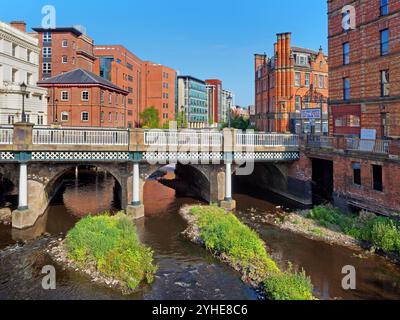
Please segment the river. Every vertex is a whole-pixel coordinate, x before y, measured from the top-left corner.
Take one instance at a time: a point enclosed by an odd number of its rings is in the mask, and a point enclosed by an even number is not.
[[[83,216],[88,213],[95,214],[106,211],[118,211],[119,205],[116,195],[114,178],[103,172],[81,171],[77,180],[73,175],[67,176],[64,185],[53,200],[46,213],[32,230],[21,232],[12,231],[9,227],[0,225],[0,299],[163,299],[236,300],[257,299],[258,295],[254,290],[242,283],[238,274],[214,258],[203,249],[183,239],[180,234],[187,226],[177,212],[183,204],[194,204],[200,202],[193,199],[176,197],[174,191],[153,180],[146,181],[144,192],[146,218],[139,221],[137,227],[142,241],[153,249],[155,254],[155,261],[159,267],[154,284],[140,288],[135,294],[124,296],[113,290],[100,287],[81,275],[64,269],[53,262],[46,252],[46,248],[51,238],[61,238]],[[267,244],[270,252],[283,268],[290,260],[296,268],[304,268],[315,286],[315,294],[322,299],[400,299],[400,268],[380,257],[372,255],[362,259],[355,256],[358,252],[312,240],[270,226],[252,222],[251,215],[277,211],[276,204],[279,200],[269,197],[271,202],[237,192],[234,196],[238,203],[237,216],[258,231]],[[345,291],[341,289],[342,269],[344,265],[354,265],[357,271],[357,291]],[[41,270],[44,265],[55,265],[57,280],[57,289],[49,291],[41,289],[42,275]],[[174,175],[169,173],[170,179]]]

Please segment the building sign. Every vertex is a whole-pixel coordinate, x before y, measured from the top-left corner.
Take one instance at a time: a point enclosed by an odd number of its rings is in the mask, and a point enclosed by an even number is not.
[[[321,119],[321,109],[317,108],[312,108],[314,109],[305,109],[301,110],[301,115],[302,119],[308,119],[310,120]]]

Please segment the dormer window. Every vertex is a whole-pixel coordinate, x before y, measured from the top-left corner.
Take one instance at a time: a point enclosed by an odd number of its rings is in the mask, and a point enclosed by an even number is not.
[[[298,65],[307,66],[308,64],[308,56],[306,55],[301,54],[297,54],[296,57],[296,64]]]

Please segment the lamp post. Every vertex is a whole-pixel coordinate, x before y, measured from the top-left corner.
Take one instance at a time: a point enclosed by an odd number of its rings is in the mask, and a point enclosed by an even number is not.
[[[20,121],[24,123],[26,122],[25,105],[25,97],[27,90],[27,86],[24,81],[20,86],[22,95],[22,121]]]
[[[230,93],[227,99],[228,105],[227,113],[228,121],[228,128],[231,128],[231,110],[232,96]]]
[[[181,124],[181,129],[183,129],[184,123],[184,112],[185,108],[182,104],[181,109],[181,120],[180,118],[181,122],[180,120]]]

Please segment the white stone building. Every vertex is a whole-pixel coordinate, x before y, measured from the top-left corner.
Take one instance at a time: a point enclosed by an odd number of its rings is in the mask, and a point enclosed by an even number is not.
[[[36,86],[38,80],[39,68],[39,54],[40,52],[38,39],[26,33],[26,26],[24,22],[14,22],[7,24],[0,21],[0,125],[11,124],[22,120],[22,114],[23,96],[20,85],[24,82],[27,86],[25,98],[25,106],[26,120],[37,125],[47,125],[47,90]]]

